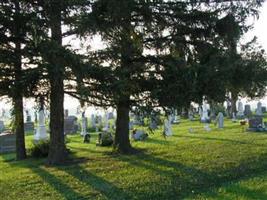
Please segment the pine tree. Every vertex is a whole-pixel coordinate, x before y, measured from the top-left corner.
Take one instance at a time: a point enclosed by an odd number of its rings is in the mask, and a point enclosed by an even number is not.
[[[1,84],[0,88],[1,96],[6,96],[12,99],[14,119],[14,125],[13,129],[16,135],[16,157],[19,161],[26,158],[24,131],[23,98],[25,96],[29,96],[36,83],[36,78],[34,74],[29,68],[33,56],[32,47],[33,36],[32,38],[33,29],[31,21],[34,17],[34,13],[30,9],[29,5],[26,1],[12,0],[7,0],[0,3],[0,54],[0,63],[1,69],[0,74]]]
[[[132,149],[129,140],[129,112],[131,108],[143,106],[174,106],[175,102],[171,99],[179,99],[173,93],[179,93],[180,103],[185,100],[187,103],[196,98],[197,91],[192,91],[188,97],[184,89],[195,85],[187,84],[186,78],[193,78],[192,83],[196,78],[192,66],[197,65],[200,61],[201,50],[209,46],[216,49],[223,45],[221,41],[217,26],[223,17],[230,13],[235,13],[234,18],[238,18],[242,22],[255,11],[262,1],[252,2],[246,0],[242,3],[233,1],[166,1],[161,0],[155,1],[147,1],[129,0],[125,1],[107,0],[92,1],[92,7],[81,18],[78,30],[82,36],[99,34],[104,42],[105,48],[90,54],[88,65],[80,74],[80,98],[96,106],[114,106],[117,110],[116,130],[114,148],[123,153],[129,153]],[[197,94],[202,98],[205,93]]]

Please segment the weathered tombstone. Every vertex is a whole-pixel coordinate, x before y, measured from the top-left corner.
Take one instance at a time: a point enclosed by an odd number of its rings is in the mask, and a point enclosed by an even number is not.
[[[263,115],[262,108],[262,103],[260,102],[257,103],[256,115],[258,116],[262,116]]]
[[[222,129],[223,127],[224,129],[224,116],[222,112],[219,112],[216,118],[216,123],[218,123],[218,128]]]
[[[36,132],[34,136],[34,140],[36,141],[45,140],[48,138],[46,130],[45,121],[44,104],[44,100],[45,99],[41,98],[40,103],[39,118],[39,122]]]
[[[248,105],[245,105],[244,115],[248,117],[252,115],[251,106],[247,104]]]
[[[210,122],[210,119],[208,115],[208,110],[207,105],[204,101],[202,108],[201,117],[201,121],[202,123],[206,123]]]
[[[77,117],[75,116],[68,116],[68,117],[64,119],[64,134],[73,134],[77,133],[77,132],[79,128],[77,121]]]
[[[248,131],[260,131],[262,129],[263,119],[263,118],[259,116],[255,116],[250,119],[249,120],[249,126]]]
[[[171,120],[171,116],[169,116],[166,120],[165,118],[164,125],[164,135],[167,136],[172,136],[172,129]]]
[[[81,135],[84,136],[88,134],[87,131],[87,118],[85,117],[85,113],[83,110],[82,115],[82,119],[81,124],[82,122],[81,129]]]
[[[132,135],[131,133],[131,138],[136,141],[140,141],[144,140],[148,137],[148,133],[147,135],[143,130],[133,130]]]
[[[239,119],[243,119],[244,117],[244,111],[243,104],[239,99],[238,103],[238,107],[237,118]]]
[[[5,130],[4,121],[0,120],[0,133]]]
[[[15,152],[16,148],[16,135],[11,133],[11,131],[7,131],[0,134],[0,153],[2,153]]]

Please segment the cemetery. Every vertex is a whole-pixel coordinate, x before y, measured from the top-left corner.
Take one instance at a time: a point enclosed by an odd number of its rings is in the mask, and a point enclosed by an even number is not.
[[[6,0],[0,2],[0,200],[155,200],[222,200],[267,200],[267,42],[266,38],[267,4],[265,0],[250,1],[246,0],[236,1],[222,0],[218,1],[132,0],[81,0],[77,1],[57,0]]]

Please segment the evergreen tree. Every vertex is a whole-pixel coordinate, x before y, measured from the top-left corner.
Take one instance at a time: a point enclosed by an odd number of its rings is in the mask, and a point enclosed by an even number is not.
[[[241,24],[260,5],[262,1],[253,2],[247,1],[240,2],[236,1],[167,1],[160,0],[156,1],[147,1],[129,0],[119,2],[115,0],[97,0],[92,3],[92,7],[80,20],[80,25],[78,29],[82,36],[100,34],[106,48],[90,54],[88,68],[83,70],[80,79],[82,83],[80,97],[94,105],[101,106],[114,106],[117,110],[116,130],[114,147],[120,152],[127,153],[132,150],[129,140],[129,112],[132,107],[141,106],[173,106],[178,103],[182,104],[196,98],[196,91],[188,92],[197,78],[193,66],[206,66],[205,64],[200,65],[201,50],[208,47],[217,48],[221,45],[219,32],[217,26],[224,16],[235,12],[234,18],[238,18]],[[206,93],[201,92],[201,98]],[[194,80],[186,80],[191,77]]]
[[[71,76],[71,70],[78,70],[80,61],[77,55],[72,51],[63,45],[63,39],[76,33],[71,30],[72,24],[75,24],[77,14],[80,9],[86,6],[86,2],[81,0],[74,1],[70,0],[69,1],[59,0],[49,0],[41,1],[41,0],[31,4],[35,6],[40,14],[39,18],[44,21],[45,26],[51,32],[47,32],[46,38],[39,43],[38,48],[42,60],[40,66],[42,69],[43,78],[48,82],[49,88],[50,116],[50,145],[48,159],[48,164],[63,164],[67,158],[67,151],[64,139],[64,97],[65,89],[64,80],[68,80]],[[63,25],[66,27],[63,31]]]
[[[0,73],[0,96],[6,96],[12,99],[13,107],[14,122],[13,129],[16,135],[16,158],[19,160],[26,158],[24,131],[23,96],[29,96],[32,90],[34,89],[37,78],[36,77],[36,73],[30,69],[31,62],[33,57],[32,46],[33,36],[32,38],[33,29],[31,21],[34,17],[34,14],[26,1],[12,0],[6,0],[0,2],[0,64],[1,68]]]

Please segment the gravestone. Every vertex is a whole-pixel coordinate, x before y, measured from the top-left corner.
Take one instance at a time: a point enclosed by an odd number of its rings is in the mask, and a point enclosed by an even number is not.
[[[224,116],[222,112],[219,112],[216,118],[216,123],[218,124],[218,128],[222,129],[223,127],[224,129]]]
[[[252,115],[251,106],[248,104],[245,105],[244,115],[248,117]]]
[[[85,112],[82,112],[82,117],[81,124],[82,122],[81,129],[82,127],[81,131],[81,135],[84,136],[88,134],[87,131],[87,127],[88,129],[87,124],[87,118],[85,116]]]
[[[64,119],[64,133],[67,134],[73,134],[77,133],[77,132],[79,128],[77,121],[77,117],[75,116],[68,116],[68,117]]]
[[[26,132],[30,131],[34,131],[34,124],[31,120],[31,117],[28,110],[26,110],[26,122],[24,124],[24,131]]]
[[[24,131],[26,132],[30,131],[34,131],[34,123],[32,122],[28,122],[24,123]]]
[[[16,148],[16,135],[11,133],[11,131],[7,131],[0,134],[0,153],[2,153],[15,152]]]
[[[132,135],[131,133],[131,138],[136,141],[140,141],[144,140],[148,137],[148,133],[147,135],[143,130],[133,130]]]
[[[37,114],[39,114],[38,118],[39,116],[39,121],[37,129],[35,132],[34,139],[34,141],[38,142],[39,141],[43,140],[47,140],[48,138],[46,130],[45,121],[44,103],[44,97],[42,97],[44,96],[40,97],[40,104],[39,113]]]
[[[254,116],[253,118],[249,119],[249,126],[248,131],[260,131],[262,129],[263,119],[262,117],[258,116]]]
[[[265,113],[267,112],[266,107],[264,106],[262,106],[262,112]]]
[[[44,110],[42,109],[40,110],[39,111],[39,121],[36,132],[34,136],[34,140],[36,141],[45,140],[48,138],[46,130],[45,121],[45,117]]]
[[[238,110],[237,115],[236,115],[238,119],[243,119],[244,117],[244,112],[243,103],[240,101],[238,101]]]
[[[203,103],[201,114],[201,122],[204,123],[209,123],[210,121],[210,119],[208,115],[208,111],[207,104],[205,103]]]
[[[4,121],[0,120],[0,133],[4,131],[5,130]]]
[[[169,116],[166,120],[165,118],[164,125],[164,135],[167,136],[172,136],[172,129],[171,120],[171,116]]]
[[[262,103],[260,102],[257,103],[256,115],[258,116],[262,116],[263,115],[262,108]]]

